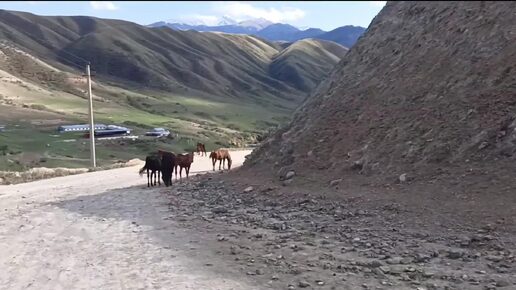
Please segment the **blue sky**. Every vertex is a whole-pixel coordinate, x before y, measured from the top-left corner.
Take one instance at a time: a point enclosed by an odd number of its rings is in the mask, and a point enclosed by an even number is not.
[[[314,27],[329,30],[345,25],[355,25],[367,27],[371,21],[384,6],[385,1],[242,1],[238,2],[230,1],[204,1],[200,2],[188,1],[167,2],[151,1],[57,1],[1,1],[0,9],[24,11],[40,15],[83,15],[126,20],[145,25],[162,20],[175,20],[181,22],[191,22],[202,21],[208,24],[214,24],[223,16],[227,16],[238,21],[261,17],[274,22],[288,23],[301,28]]]

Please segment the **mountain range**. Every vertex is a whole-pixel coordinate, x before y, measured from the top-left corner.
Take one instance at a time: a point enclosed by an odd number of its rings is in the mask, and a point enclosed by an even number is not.
[[[177,30],[191,30],[207,32],[219,32],[239,34],[246,34],[260,37],[270,41],[283,41],[292,42],[303,39],[310,38],[333,41],[349,48],[353,45],[364,32],[365,28],[358,26],[350,26],[352,25],[343,26],[327,32],[318,28],[310,28],[303,30],[289,24],[275,23],[262,18],[248,20],[239,22],[223,16],[217,24],[211,26],[204,23],[186,23],[162,21],[150,24],[148,27],[168,27]]]

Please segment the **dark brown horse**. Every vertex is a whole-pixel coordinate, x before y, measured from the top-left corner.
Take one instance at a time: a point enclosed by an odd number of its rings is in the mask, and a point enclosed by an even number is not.
[[[223,169],[225,169],[225,162],[227,159],[228,163],[228,171],[229,169],[230,171],[232,162],[231,157],[228,150],[224,149],[218,149],[218,150],[211,152],[210,157],[212,160],[213,167],[213,171],[215,171],[215,166],[217,159],[219,162],[219,170],[221,170],[221,164],[223,164]]]
[[[180,168],[180,172],[179,170],[180,175],[180,179],[182,179],[182,171],[184,167],[186,169],[185,170],[187,178],[189,177],[189,173],[192,162],[193,164],[194,158],[194,152],[190,152],[192,153],[180,154],[176,155],[176,161],[175,170],[176,180],[177,178],[177,169],[178,165]]]
[[[205,145],[206,144],[201,143],[197,143],[197,145],[196,152],[200,155],[202,156],[204,152],[204,156],[207,156]]]
[[[153,154],[146,157],[145,165],[141,168],[139,172],[139,173],[141,177],[146,169],[147,173],[148,183],[148,187],[155,186],[156,186],[156,182],[160,185],[161,160],[162,159],[158,156]],[[154,181],[153,179],[154,176]]]
[[[161,163],[161,167],[162,177],[163,181],[167,187],[172,185],[172,177],[173,171],[176,166],[176,156],[174,153],[166,151],[160,150],[158,150],[158,153],[159,159]]]

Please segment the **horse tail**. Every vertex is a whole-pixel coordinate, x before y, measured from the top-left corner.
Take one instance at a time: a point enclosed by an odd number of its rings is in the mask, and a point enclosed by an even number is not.
[[[142,176],[144,171],[145,171],[147,164],[145,164],[145,166],[140,169],[139,174],[141,176]]]
[[[229,156],[229,152],[227,156],[228,164],[228,169],[231,169],[232,160],[230,154]]]

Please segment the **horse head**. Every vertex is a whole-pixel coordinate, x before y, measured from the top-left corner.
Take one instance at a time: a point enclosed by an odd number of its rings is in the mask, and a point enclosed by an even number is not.
[[[192,152],[188,154],[189,156],[189,157],[190,160],[189,160],[192,164],[194,161],[194,153],[195,153],[193,150]]]

